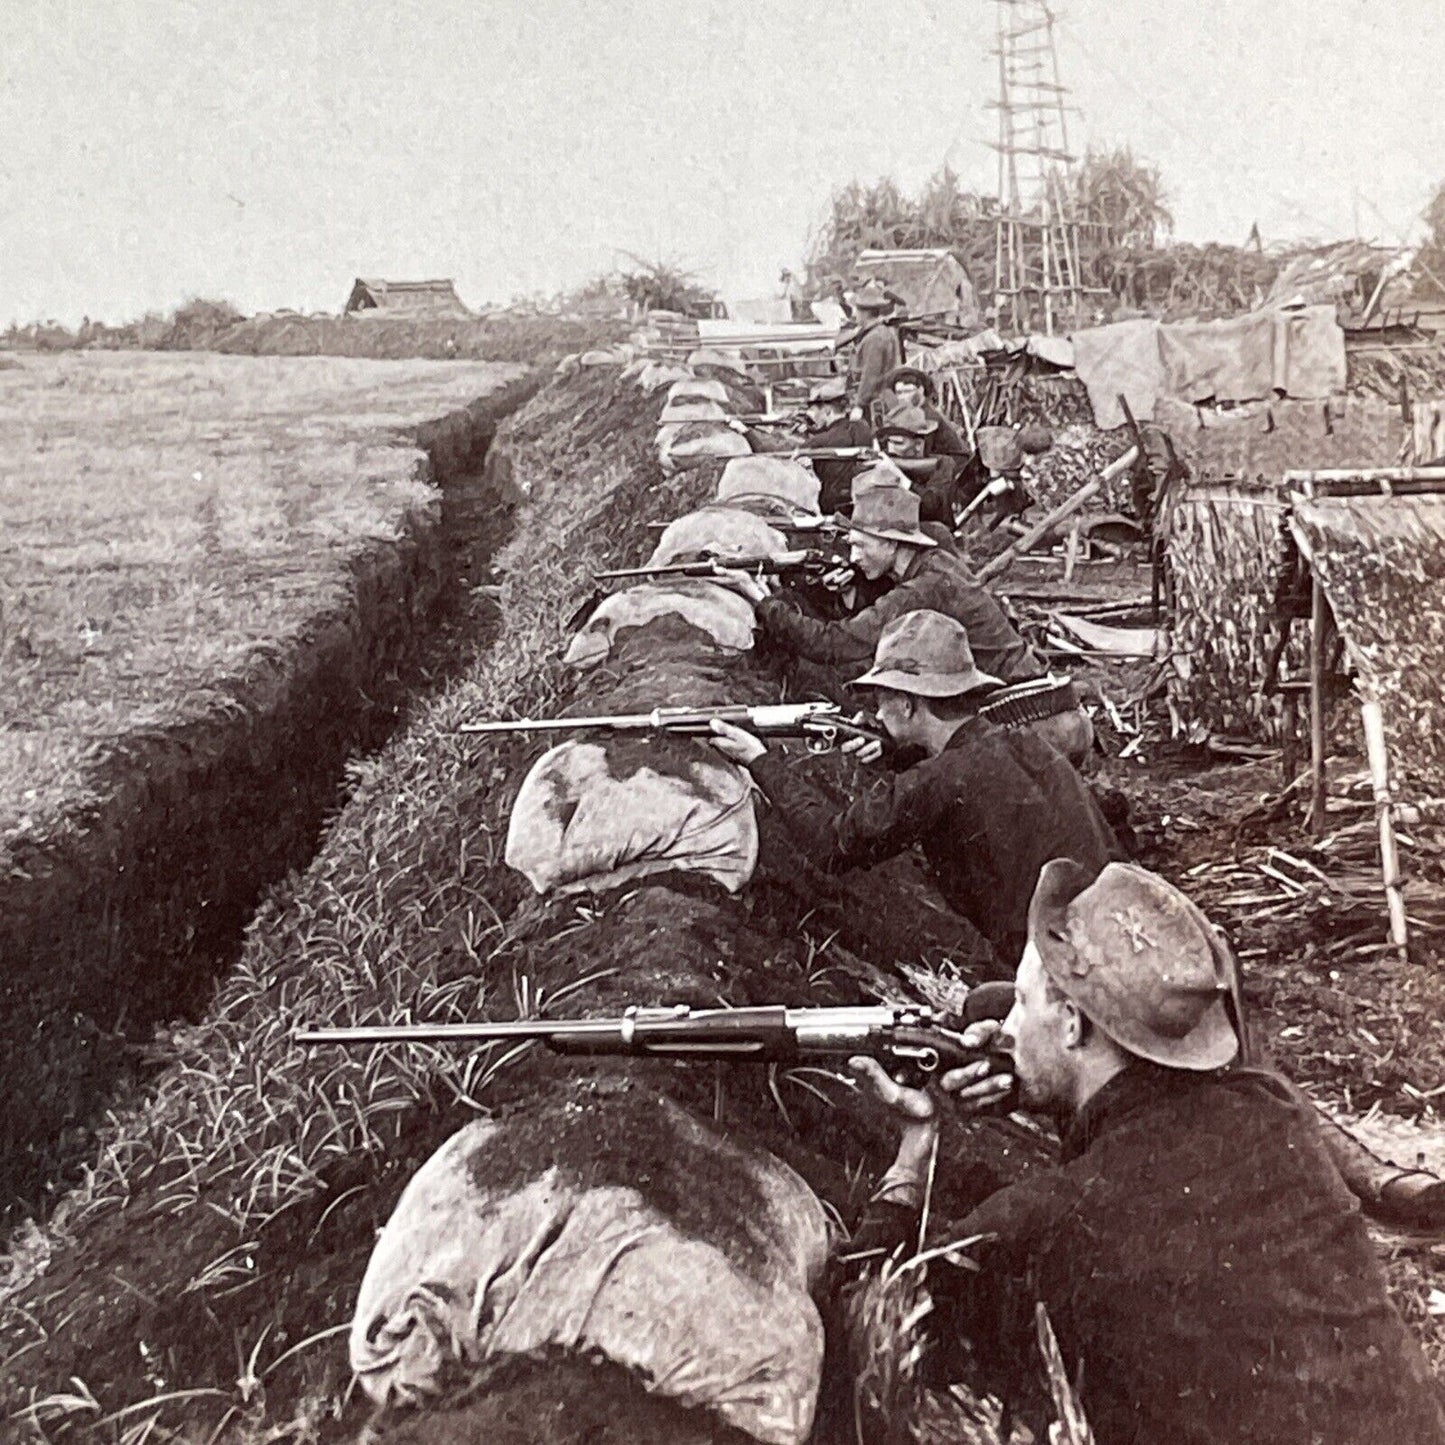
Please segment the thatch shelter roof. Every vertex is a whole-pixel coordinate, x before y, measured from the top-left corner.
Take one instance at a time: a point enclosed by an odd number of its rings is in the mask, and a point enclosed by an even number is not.
[[[1396,487],[1331,494],[1331,490],[1289,493],[1289,534],[1325,592],[1362,692],[1380,700],[1392,762],[1436,795],[1445,795],[1445,474],[1416,484],[1423,490],[1402,496]]]
[[[473,315],[457,295],[453,281],[449,279],[414,281],[391,281],[375,278],[356,278],[345,307],[346,315],[383,314],[390,316],[416,316],[465,318]]]
[[[1347,240],[1304,250],[1284,263],[1267,296],[1266,306],[1334,303],[1340,323],[1347,328],[1377,324],[1386,312],[1398,311],[1409,295],[1407,252],[1358,240]]]
[[[949,249],[912,249],[908,250],[863,250],[856,259],[855,270],[859,282],[875,278],[906,301],[909,315],[934,317],[960,326],[972,326],[980,320],[980,314],[976,294],[967,274],[955,255]]]

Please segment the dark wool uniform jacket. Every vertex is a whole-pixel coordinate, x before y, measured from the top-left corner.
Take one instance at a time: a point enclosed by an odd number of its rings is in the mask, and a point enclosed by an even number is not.
[[[1445,1440],[1441,1395],[1418,1345],[1388,1300],[1382,1271],[1357,1207],[1325,1151],[1311,1105],[1281,1081],[1258,1069],[1202,1076],[1138,1063],[1114,1078],[1089,1101],[1063,1137],[1062,1163],[997,1192],[946,1232],[949,1238],[995,1237],[965,1251],[983,1266],[981,1275],[954,1268],[930,1271],[930,1286],[955,1297],[939,1303],[950,1333],[999,1348],[1000,1360],[1038,1357],[1031,1344],[1033,1301],[1043,1301],[1099,1445],[1424,1445]],[[916,1238],[916,1216],[900,1205],[874,1205],[857,1236],[874,1247]]]
[[[963,624],[978,667],[1009,684],[1045,676],[1047,669],[1036,653],[1024,642],[991,592],[976,581],[961,558],[938,547],[917,552],[902,580],[854,616],[840,621],[824,621],[805,616],[786,597],[770,598],[759,604],[755,614],[765,634],[794,656],[832,666],[870,666],[880,634],[891,621],[908,612],[931,608]]]
[[[879,782],[842,812],[812,789],[788,762],[766,753],[750,769],[816,867],[834,873],[878,863],[919,843],[943,896],[953,909],[970,920],[1008,968],[1017,963],[1026,941],[1028,906],[1043,863],[1068,856],[1093,872],[1123,856],[1089,789],[1069,762],[1049,745],[1029,732],[1006,730],[977,716],[965,720],[940,754]]]

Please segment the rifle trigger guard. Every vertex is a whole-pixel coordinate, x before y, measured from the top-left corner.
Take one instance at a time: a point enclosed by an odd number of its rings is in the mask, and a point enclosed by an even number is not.
[[[829,752],[837,745],[837,729],[827,726],[819,726],[807,730],[805,737],[806,750],[811,754],[820,755]]]
[[[925,1045],[897,1045],[892,1050],[893,1057],[900,1062],[905,1062],[920,1073],[931,1075],[937,1072],[941,1061],[937,1048]]]

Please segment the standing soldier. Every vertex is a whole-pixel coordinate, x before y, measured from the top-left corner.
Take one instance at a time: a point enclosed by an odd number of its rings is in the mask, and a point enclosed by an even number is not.
[[[893,306],[893,300],[878,280],[871,280],[865,286],[849,295],[848,300],[858,316],[859,328],[851,340],[852,351],[848,369],[848,384],[856,417],[867,419],[869,407],[874,400],[884,395],[886,377],[902,364],[902,349],[897,333],[884,319]]]

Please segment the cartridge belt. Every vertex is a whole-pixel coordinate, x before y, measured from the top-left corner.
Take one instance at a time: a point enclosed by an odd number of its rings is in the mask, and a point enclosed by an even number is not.
[[[979,710],[982,717],[1003,727],[1019,727],[1078,709],[1081,699],[1071,677],[1051,675],[1007,686],[993,693]]]

